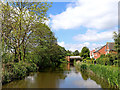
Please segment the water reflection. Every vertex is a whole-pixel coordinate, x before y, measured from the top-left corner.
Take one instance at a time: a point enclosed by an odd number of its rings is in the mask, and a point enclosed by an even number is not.
[[[100,87],[104,88],[108,86],[108,85],[105,81],[100,79],[93,74],[91,74],[87,72],[81,72],[78,70],[76,70],[74,66],[69,63],[70,64],[62,64],[57,68],[53,68],[55,69],[50,68],[45,70],[41,70],[40,72],[37,72],[26,77],[25,79],[21,80],[17,80],[5,85],[3,85],[3,88],[102,88]]]

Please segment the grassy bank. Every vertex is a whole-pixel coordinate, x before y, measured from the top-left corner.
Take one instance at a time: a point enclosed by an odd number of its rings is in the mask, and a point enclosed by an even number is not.
[[[118,67],[107,66],[103,65],[97,65],[99,64],[96,65],[83,63],[79,63],[74,65],[82,70],[86,70],[93,71],[93,73],[94,73],[98,76],[108,81],[108,83],[112,86],[118,86],[116,87],[120,88],[119,81],[120,83],[119,77],[120,73],[118,71]]]

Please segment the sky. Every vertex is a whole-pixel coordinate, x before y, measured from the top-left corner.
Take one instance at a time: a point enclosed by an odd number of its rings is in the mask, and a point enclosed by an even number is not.
[[[85,46],[92,50],[95,48],[102,46],[106,44],[106,42],[114,42],[113,38],[112,40],[114,30],[115,31],[118,32],[118,1],[120,0],[77,0],[74,2],[53,2],[52,6],[48,11],[47,13],[50,18],[47,22],[51,29],[54,33],[59,45],[63,47],[65,47],[66,50],[70,50],[73,51],[77,50],[81,51],[81,49]]]

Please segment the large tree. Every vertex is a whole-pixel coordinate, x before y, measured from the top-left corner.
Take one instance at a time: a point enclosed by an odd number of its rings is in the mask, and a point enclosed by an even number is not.
[[[60,59],[64,58],[65,54],[66,54],[66,50],[62,47],[57,44],[57,40],[54,35],[52,31],[50,29],[46,24],[42,24],[38,23],[36,24],[36,28],[35,32],[32,33],[30,38],[29,45],[30,48],[27,50],[30,52],[28,56],[28,60],[31,60],[32,58],[32,62],[36,63],[38,66],[43,67],[48,66],[54,63],[55,64],[60,62]]]
[[[88,48],[87,47],[83,47],[81,51],[80,56],[84,59],[88,57],[90,57],[90,52]]]
[[[2,3],[2,34],[3,48],[7,48],[7,52],[8,50],[11,51],[14,55],[14,60],[17,61],[25,60],[26,49],[29,42],[29,39],[32,33],[35,32],[36,27],[36,23],[41,23],[45,22],[46,18],[47,18],[47,14],[46,13],[48,9],[50,6],[50,4],[43,2],[44,3],[40,2],[7,2],[6,4]]]

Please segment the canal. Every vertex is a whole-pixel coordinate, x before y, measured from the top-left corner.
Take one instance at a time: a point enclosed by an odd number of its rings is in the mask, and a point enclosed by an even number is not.
[[[58,67],[53,69],[54,68],[49,68],[49,69],[47,68],[46,70],[42,70],[39,72],[32,73],[28,76],[25,78],[21,80],[16,80],[2,86],[2,88],[107,88],[109,87],[108,83],[104,80],[103,80],[95,75],[89,74],[86,72],[80,72],[80,70],[78,70],[71,64],[63,64]]]

